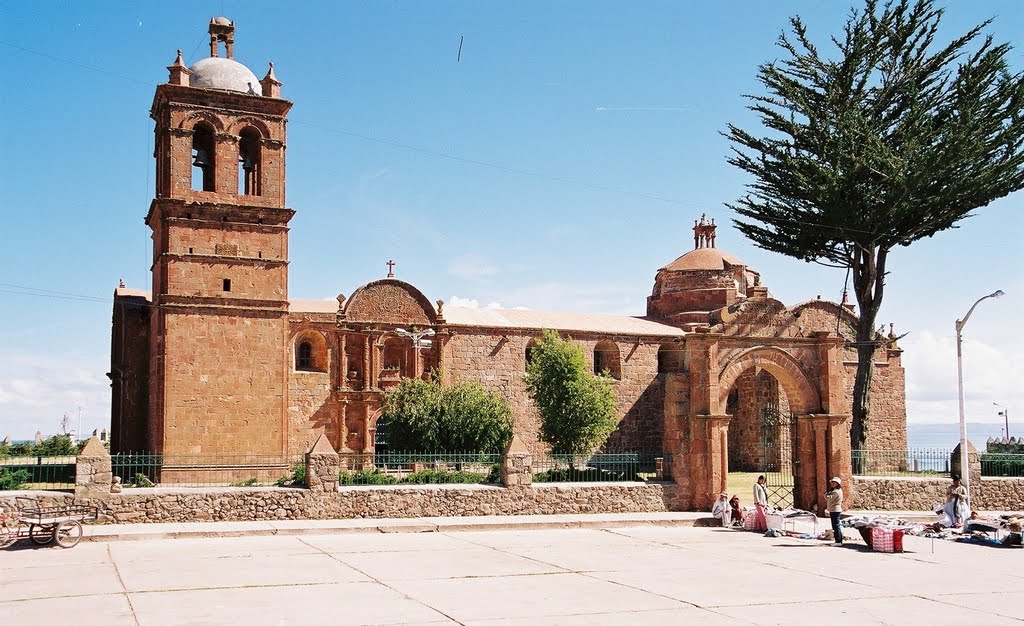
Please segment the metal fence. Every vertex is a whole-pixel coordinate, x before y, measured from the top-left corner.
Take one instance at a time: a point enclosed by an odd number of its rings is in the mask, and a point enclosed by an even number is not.
[[[551,482],[615,482],[671,480],[671,468],[672,456],[667,454],[630,452],[598,453],[587,456],[559,455],[535,455],[533,459],[533,483]]]
[[[920,448],[904,450],[852,450],[852,463],[854,474],[866,476],[918,477],[937,476],[949,476],[951,449],[936,449]]]
[[[62,490],[75,489],[76,457],[71,455],[21,455],[0,458],[0,489],[23,489]]]
[[[980,459],[982,476],[999,477],[1024,477],[1024,454],[992,453],[982,453]]]
[[[346,453],[340,454],[341,468],[339,483],[343,485],[431,484],[449,484],[500,483],[501,454],[489,453]]]
[[[279,455],[252,454],[202,455],[141,453],[119,453],[111,456],[112,473],[121,478],[123,487],[175,486],[182,487],[233,486],[264,486],[289,483],[299,466],[304,466],[304,454]]]

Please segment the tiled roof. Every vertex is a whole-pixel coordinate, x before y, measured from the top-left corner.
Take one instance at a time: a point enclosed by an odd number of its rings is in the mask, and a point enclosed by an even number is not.
[[[508,309],[444,307],[444,317],[450,326],[472,326],[492,328],[525,329],[545,329],[597,333],[660,336],[684,336],[684,331],[676,327],[638,317],[583,313],[548,312],[544,311]]]

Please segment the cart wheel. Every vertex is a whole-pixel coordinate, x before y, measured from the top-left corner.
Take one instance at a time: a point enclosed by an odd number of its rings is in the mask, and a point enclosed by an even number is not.
[[[12,528],[5,525],[0,525],[0,549],[4,549],[14,544],[18,538],[18,533],[16,528]]]
[[[32,542],[37,545],[45,545],[54,540],[53,528],[45,528],[39,525],[31,524],[29,531],[29,537]]]
[[[58,545],[64,548],[72,548],[78,544],[82,536],[83,532],[82,526],[77,520],[68,520],[60,523],[53,532],[53,536],[56,540]]]

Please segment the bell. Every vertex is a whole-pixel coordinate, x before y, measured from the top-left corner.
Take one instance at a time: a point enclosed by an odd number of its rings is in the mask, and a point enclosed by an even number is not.
[[[203,168],[210,167],[212,164],[209,158],[207,151],[202,149],[197,149],[194,157],[193,166]]]
[[[244,156],[240,158],[244,171],[249,172],[254,171],[256,164],[255,160],[251,157],[247,156]]]

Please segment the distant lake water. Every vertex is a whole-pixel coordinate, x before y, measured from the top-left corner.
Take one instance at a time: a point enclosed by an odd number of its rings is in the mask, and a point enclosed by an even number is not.
[[[907,425],[908,448],[932,448],[953,449],[959,442],[959,424],[919,424],[911,423]],[[978,451],[984,451],[988,437],[1001,438],[1005,427],[1004,423],[981,423],[967,422],[968,438]],[[1010,422],[1010,435],[1020,438],[1024,435],[1024,424],[1017,422]]]

